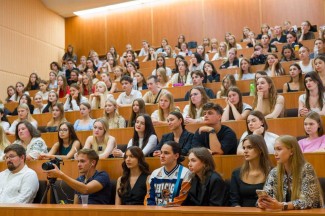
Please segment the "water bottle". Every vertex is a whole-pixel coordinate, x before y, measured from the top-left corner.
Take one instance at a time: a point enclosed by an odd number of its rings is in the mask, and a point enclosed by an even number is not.
[[[132,81],[133,87],[134,88],[132,89],[137,90],[137,81],[136,77],[133,77],[133,83]]]
[[[318,55],[318,48],[315,44],[314,49],[314,57],[315,59]]]
[[[254,82],[251,82],[250,85],[250,96],[254,96],[255,94],[255,86]]]

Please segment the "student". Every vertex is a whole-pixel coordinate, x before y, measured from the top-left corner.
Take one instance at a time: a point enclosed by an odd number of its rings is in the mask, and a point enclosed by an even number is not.
[[[250,64],[253,65],[265,64],[267,58],[266,54],[265,56],[262,49],[262,47],[263,49],[262,44],[258,43],[254,46],[254,51],[252,55],[251,56],[250,60]]]
[[[221,87],[219,91],[217,92],[216,97],[217,98],[226,98],[227,96],[228,89],[231,87],[236,86],[236,82],[235,78],[232,74],[228,74],[223,78]]]
[[[297,36],[295,32],[293,31],[289,31],[291,32],[288,32],[286,36],[287,38],[287,44],[288,44],[296,51],[298,51],[300,47],[304,46],[299,42],[297,40]]]
[[[228,49],[228,45],[227,43],[222,41],[222,42],[219,43],[218,51],[213,57],[211,61],[220,60],[226,60],[227,58]]]
[[[207,83],[220,82],[220,75],[215,68],[215,67],[212,62],[208,61],[206,61],[203,66],[204,78],[203,83]]]
[[[251,70],[250,60],[244,57],[240,61],[240,65],[239,74],[235,74],[235,79],[238,80],[243,80],[254,79],[255,75]]]
[[[14,98],[15,99],[13,100],[18,102],[23,95],[25,94],[29,95],[30,94],[26,91],[24,91],[25,87],[23,83],[21,82],[17,82],[16,85],[16,90]]]
[[[112,98],[110,98],[106,100],[104,110],[104,117],[108,123],[109,127],[109,129],[121,128],[125,128],[126,124],[125,119],[118,113],[116,100]]]
[[[170,82],[175,86],[184,85],[191,85],[192,83],[191,75],[189,71],[188,64],[186,60],[180,60],[178,64],[178,73],[175,73],[172,77]]]
[[[321,193],[321,189],[315,172],[312,166],[307,162],[305,160],[297,141],[295,137],[286,135],[278,138],[275,144],[275,157],[277,161],[277,166],[271,170],[269,174],[263,189],[266,191],[267,195],[259,198],[257,202],[257,207],[264,209],[274,209],[287,210],[298,209],[321,208],[323,205],[323,201]]]
[[[207,53],[206,54],[205,46],[203,45],[198,45],[196,49],[196,51],[200,56],[203,61],[209,61],[209,57]]]
[[[49,132],[54,132],[58,131],[58,127],[61,123],[66,122],[67,122],[64,111],[63,104],[61,103],[56,103],[52,108],[52,116],[50,120],[47,124],[46,129]]]
[[[63,159],[72,159],[77,151],[81,148],[81,144],[77,136],[72,124],[68,122],[64,122],[59,125],[58,130],[58,140],[59,141],[54,144],[48,154],[44,153],[40,154],[41,159],[54,159],[57,157],[59,157]]]
[[[183,116],[185,120],[184,122],[185,124],[192,123],[198,123],[203,121],[203,115],[202,109],[205,103],[206,104],[210,100],[206,93],[205,88],[200,86],[195,86],[197,87],[193,87],[189,92],[190,92],[189,96],[190,94],[189,104],[187,104],[184,108],[183,112]],[[199,72],[202,74],[202,72],[198,71]]]
[[[127,76],[123,76],[120,82],[122,86],[122,89],[126,92],[121,93],[118,97],[117,101],[116,101],[118,106],[126,106],[131,105],[134,99],[138,98],[142,98],[142,96],[141,92],[136,90],[132,89],[133,85],[133,80],[131,77]]]
[[[134,127],[137,116],[141,114],[145,114],[146,112],[145,108],[145,104],[142,98],[138,98],[134,100],[131,107],[132,107],[132,109],[129,121],[128,122],[128,127]]]
[[[203,82],[205,77],[203,72],[199,70],[196,70],[192,72],[191,75],[193,83],[193,87],[202,87],[206,94],[210,99],[214,99],[215,97],[214,93],[213,92],[210,88],[203,87]],[[190,92],[192,91],[188,91],[185,95],[185,101],[188,101],[190,98]]]
[[[295,57],[295,53],[293,49],[290,45],[284,45],[282,48],[282,50],[281,55],[282,53],[281,62],[297,61],[296,60],[298,59]]]
[[[7,96],[5,100],[7,103],[14,101],[15,101],[16,91],[15,87],[11,85],[7,87]]]
[[[310,72],[305,75],[304,82],[305,88],[306,93],[299,96],[299,106],[298,110],[299,116],[304,116],[308,114],[311,111],[317,112],[320,115],[325,115],[325,93],[324,86],[321,84],[322,82],[319,76],[316,72]]]
[[[120,66],[115,66],[113,72],[114,70],[114,82],[120,82],[121,79],[124,73],[124,71],[122,67]]]
[[[74,130],[77,131],[82,131],[93,130],[93,125],[95,120],[90,117],[91,107],[91,105],[87,102],[81,102],[79,108],[80,106],[80,113],[81,119],[77,119],[74,124]]]
[[[227,104],[222,115],[222,122],[232,120],[245,120],[252,109],[252,107],[242,101],[242,95],[240,91],[237,87],[230,87],[227,94],[228,96],[226,100]]]
[[[257,80],[256,87],[257,91],[255,92],[254,105],[253,103],[254,110],[256,110],[262,112],[266,119],[267,118],[275,118],[282,117],[284,114],[284,98],[282,95],[278,95],[277,90],[274,84],[272,79],[270,77],[266,76],[267,77],[261,77]]]
[[[48,83],[46,80],[40,80],[39,83],[39,90],[41,91],[36,92],[42,96],[42,100],[48,100],[48,96],[49,92]]]
[[[32,105],[32,101],[30,96],[26,94],[23,94],[20,98],[18,102],[19,106],[21,104],[27,104],[31,113],[32,114],[34,110],[34,105]],[[9,114],[13,116],[14,116],[18,115],[17,108],[17,106],[12,113]]]
[[[114,94],[112,93],[116,92],[117,88],[117,83],[111,81],[109,74],[106,72],[100,74],[101,80],[102,81],[106,84],[107,89],[110,94]]]
[[[42,113],[52,112],[52,109],[54,105],[58,102],[59,102],[59,97],[57,93],[53,90],[52,89],[49,93],[48,99],[48,103],[47,104],[43,110]]]
[[[0,108],[0,126],[4,129],[2,130],[7,131],[10,127],[10,125],[5,115],[5,112],[3,108]]]
[[[325,56],[321,56],[321,55],[317,57],[314,60],[315,70],[318,74],[321,80],[324,87],[325,87]]]
[[[172,72],[170,68],[166,66],[166,62],[165,57],[161,56],[158,56],[156,62],[156,68],[152,71],[152,75],[156,75],[155,76],[157,75],[157,70],[160,68],[164,68],[166,71],[167,76],[170,77],[172,74]]]
[[[159,68],[157,71],[157,80],[158,84],[157,82],[158,87],[162,88],[166,88],[169,87],[170,82],[169,81],[169,77],[167,77],[166,72],[167,71],[163,68]],[[148,83],[147,84],[148,86]]]
[[[134,128],[133,138],[130,139],[128,143],[127,147],[136,146],[140,147],[140,148],[145,156],[149,156],[154,150],[157,146],[158,140],[156,133],[151,120],[150,116],[146,114],[140,114],[136,119],[135,123]],[[124,153],[119,149],[115,149],[113,152],[113,156],[116,157],[123,157]]]
[[[314,33],[311,30],[310,32],[311,24],[309,21],[303,21],[301,25],[301,34],[297,37],[299,38],[298,41],[301,42],[304,40],[308,40],[315,39]]]
[[[172,94],[168,92],[163,94],[160,97],[158,105],[158,109],[154,111],[151,115],[152,121],[155,126],[160,125],[166,125],[167,123],[167,118],[170,112],[174,111],[178,108],[175,108],[174,103],[174,99]]]
[[[243,48],[242,47],[238,42],[237,44],[236,39],[234,35],[229,35],[228,38],[228,46],[229,50],[233,49],[234,48],[235,50],[239,50]]]
[[[325,150],[325,140],[324,129],[321,117],[318,113],[311,111],[306,116],[304,122],[304,129],[307,136],[307,138],[302,139],[298,141],[300,147],[303,153],[314,152],[324,152]]]
[[[193,148],[189,151],[189,158],[188,166],[190,170],[194,176],[191,181],[191,187],[189,191],[186,199],[182,205],[189,206],[225,206],[227,201],[228,193],[227,186],[225,182],[222,178],[220,174],[215,171],[215,163],[213,158],[208,149],[203,147]]]
[[[143,62],[152,61],[157,59],[157,55],[154,48],[152,47],[150,47],[149,50],[149,52],[147,56],[145,56],[145,59],[144,57]]]
[[[101,81],[98,81],[96,84],[96,88],[95,93],[91,94],[89,98],[89,102],[91,103],[91,108],[94,109],[101,109],[105,107],[105,104],[106,100],[113,97],[113,95],[108,92],[107,88],[105,83]]]
[[[58,85],[57,89],[57,93],[59,96],[59,98],[64,98],[62,97],[67,98],[70,93],[70,89],[65,76],[63,75],[58,75],[57,80]]]
[[[221,119],[223,111],[222,106],[208,102],[203,107],[203,114],[204,120],[203,122],[204,126],[202,126],[195,132],[192,143],[192,147],[204,147],[208,148],[211,154],[218,154],[223,155],[221,154],[227,155],[236,153],[237,144],[237,140],[236,135],[232,129],[226,126],[221,124]]]
[[[148,191],[144,203],[146,205],[156,205],[160,206],[173,205],[181,205],[186,198],[189,190],[191,186],[191,172],[185,167],[183,167],[181,163],[185,158],[181,155],[181,150],[177,142],[169,141],[162,146],[160,158],[161,167],[153,171],[149,178],[148,177],[147,186]]]
[[[260,135],[265,138],[264,139],[267,146],[268,152],[268,153],[273,154],[274,152],[274,147],[275,139],[279,136],[269,131],[268,130],[268,125],[262,113],[258,111],[251,111],[248,116],[246,122],[247,129],[242,135],[239,141],[239,144],[237,148],[237,154],[239,155],[243,155],[244,153],[243,145],[243,141],[245,137],[252,134],[256,135]]]
[[[84,96],[88,96],[93,93],[95,92],[95,86],[93,84],[92,79],[89,75],[84,73],[82,76],[82,79],[80,85],[79,83],[80,89],[80,93]]]
[[[190,132],[186,130],[183,116],[180,112],[174,111],[168,115],[168,116],[167,120],[169,129],[170,129],[171,133],[163,134],[161,139],[153,154],[154,157],[160,157],[161,153],[161,149],[164,143],[168,141],[174,141],[178,143],[180,148],[181,148],[181,155],[186,156],[187,156],[189,150],[191,149],[192,145],[193,134]]]
[[[143,205],[145,196],[147,191],[146,185],[146,181],[149,174],[149,166],[145,159],[144,155],[141,149],[137,146],[132,146],[127,148],[123,158],[124,158],[122,165],[123,172],[122,176],[118,178],[117,182],[116,189],[115,205]]]
[[[37,73],[34,72],[30,74],[28,83],[27,84],[24,90],[27,91],[34,90],[38,90],[39,88],[40,77],[39,77]]]
[[[308,47],[302,46],[299,50],[299,57],[300,61],[298,63],[301,68],[303,74],[305,74],[309,72],[314,71],[313,59],[310,59],[309,54],[310,56],[310,52]]]
[[[205,61],[199,53],[193,53],[191,56],[189,68],[190,73],[191,72],[199,70],[197,71],[203,71],[203,66],[205,62]]]
[[[285,75],[285,71],[282,66],[280,62],[279,61],[278,56],[275,54],[268,54],[267,57],[265,64],[264,69],[268,75],[268,76],[273,77],[278,76]]]
[[[300,67],[297,63],[293,63],[289,68],[290,81],[284,84],[283,87],[283,93],[291,92],[304,91],[304,82],[301,68]]]
[[[270,42],[270,44],[274,45],[286,43],[287,42],[286,37],[283,33],[282,31],[282,27],[279,25],[275,25],[273,29],[274,30],[273,34],[274,33],[273,37]]]
[[[232,207],[255,207],[258,198],[256,192],[257,189],[261,190],[271,169],[271,163],[269,159],[268,152],[265,141],[262,136],[253,134],[245,137],[243,141],[243,145],[244,157],[245,161],[241,167],[236,169],[232,173],[230,188],[230,196],[229,200]]]
[[[109,157],[109,156],[112,152],[115,147],[116,149],[116,141],[114,137],[108,134],[108,125],[107,121],[103,118],[100,118],[95,120],[93,127],[93,135],[89,136],[88,137],[85,142],[83,149],[93,149],[99,155],[99,159],[105,159]]]
[[[54,71],[50,71],[49,73],[49,77],[48,86],[49,90],[56,90],[58,88],[57,79],[57,73]]]
[[[235,48],[230,48],[228,52],[227,59],[220,67],[220,69],[234,68],[239,67],[239,60],[237,56],[237,49]]]
[[[143,90],[148,89],[146,80],[143,74],[139,71],[137,71],[134,76],[136,79],[137,84],[136,85],[136,89],[139,91]]]
[[[35,106],[34,107],[33,114],[41,114],[46,106],[47,105],[43,104],[43,102],[42,95],[38,93],[36,93],[34,97],[34,102]]]
[[[30,112],[29,108],[27,104],[20,104],[17,109],[18,111],[18,118],[15,120],[13,122],[10,127],[6,132],[6,134],[13,135],[17,132],[16,131],[17,126],[19,123],[20,122],[25,120],[31,123],[32,126],[36,129],[38,124],[37,122],[32,116]]]
[[[77,83],[74,83],[70,85],[70,93],[66,100],[64,104],[64,111],[76,111],[80,110],[80,104],[84,102],[88,102],[88,99],[81,94],[80,92],[80,88]]]

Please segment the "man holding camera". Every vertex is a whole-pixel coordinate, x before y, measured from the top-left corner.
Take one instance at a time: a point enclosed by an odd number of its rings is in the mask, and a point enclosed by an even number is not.
[[[64,173],[58,168],[56,164],[53,163],[54,169],[49,170],[45,171],[48,178],[59,178],[66,182],[66,184],[76,191],[74,198],[74,204],[81,203],[81,195],[89,195],[88,200],[88,204],[109,204],[110,199],[111,195],[111,185],[108,174],[104,171],[97,171],[96,168],[99,158],[98,154],[94,150],[90,149],[82,149],[78,151],[77,161],[78,159],[78,168],[80,175],[77,179],[73,179]]]
[[[11,144],[5,148],[4,153],[5,154],[4,158],[8,168],[0,173],[0,203],[32,203],[37,193],[39,187],[39,183],[37,175],[35,171],[31,169],[25,164],[26,158],[26,152],[25,148],[21,145],[15,144]]]

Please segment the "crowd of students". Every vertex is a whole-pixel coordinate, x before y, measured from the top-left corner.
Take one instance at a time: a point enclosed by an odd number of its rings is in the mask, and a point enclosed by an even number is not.
[[[325,75],[324,32],[320,30],[320,38],[315,40],[314,52],[310,53],[309,48],[301,44],[302,40],[314,39],[314,35],[310,30],[311,24],[306,20],[301,26],[301,31],[297,36],[296,28],[276,26],[272,28],[263,23],[261,33],[255,39],[255,34],[248,27],[244,27],[242,41],[247,43],[247,47],[255,47],[251,58],[237,56],[237,50],[244,49],[230,32],[225,35],[225,41],[219,42],[215,39],[206,38],[194,49],[188,49],[184,34],[180,35],[174,51],[166,38],[162,39],[161,47],[156,50],[146,41],[142,41],[143,47],[138,55],[132,50],[132,46],[128,44],[124,53],[120,57],[112,46],[103,62],[98,55],[93,49],[87,56],[81,56],[79,66],[72,46],[69,46],[62,59],[62,68],[58,62],[51,62],[48,80],[41,79],[37,73],[30,74],[28,83],[17,82],[15,86],[8,86],[6,103],[19,102],[14,110],[0,108],[1,125],[0,130],[0,157],[3,159],[5,147],[9,145],[6,135],[15,135],[14,143],[25,146],[27,160],[60,157],[68,160],[77,156],[80,149],[93,149],[101,160],[110,157],[123,157],[123,176],[117,180],[116,204],[176,205],[253,206],[270,209],[301,209],[321,207],[323,202],[316,174],[310,164],[304,160],[302,152],[320,152],[325,150],[325,138],[321,116],[325,115],[325,95],[324,91]],[[289,136],[279,136],[269,131],[266,119],[284,117],[285,101],[273,82],[272,77],[286,75],[281,65],[282,61],[293,61],[288,70],[290,79],[283,87],[283,92],[303,91],[299,99],[298,115],[304,117],[304,126],[307,137],[298,142],[296,138]],[[212,154],[244,154],[245,163],[233,172],[229,189],[220,174],[216,173]],[[114,137],[109,134],[109,129],[133,127],[134,131],[130,136],[126,151],[117,148],[117,143]],[[165,87],[176,87],[185,85],[194,86],[183,96],[188,103],[182,111],[176,106],[173,95]],[[243,93],[236,85],[236,81],[252,79],[254,104],[243,103]],[[238,145],[235,131],[221,123],[229,120],[246,120],[248,129],[241,137]],[[223,59],[220,69],[239,68],[239,74],[228,74],[221,80],[213,62],[209,61],[209,53],[215,53],[211,61]],[[146,78],[141,72],[138,56],[145,56],[143,61],[156,61],[156,65],[150,76]],[[58,140],[49,151],[39,132],[58,132]],[[145,160],[147,156],[159,157],[162,167],[156,170],[150,176]],[[39,127],[32,114],[48,113],[52,116],[46,127]],[[158,140],[154,127],[166,124],[171,131]],[[82,144],[75,133],[80,130],[92,130],[93,134]],[[64,113],[69,111],[80,111],[80,118],[73,122],[67,122]],[[221,86],[216,95],[211,89],[204,87],[205,83],[221,82]],[[194,134],[187,131],[184,124],[203,123]],[[119,115],[118,107],[129,106],[132,111],[130,116]],[[92,119],[90,113],[94,109],[103,109],[103,118]],[[273,170],[268,159],[268,153],[274,154],[278,164]],[[150,115],[146,114],[146,104],[157,104],[157,109]],[[226,106],[222,107],[210,101],[215,98],[225,98]],[[256,73],[252,72],[251,65],[264,64],[264,70]],[[175,58],[175,68],[166,67],[166,58]],[[258,198],[255,190],[264,188],[267,194]],[[123,92],[115,99],[113,93],[118,90],[119,82]],[[8,115],[18,116],[10,125],[6,119]],[[188,169],[181,164],[185,156],[189,157]],[[276,45],[285,42],[280,57]],[[32,99],[29,95],[29,90],[39,90]],[[299,52],[299,60],[295,57],[294,50]],[[141,90],[149,89],[143,96]],[[190,56],[190,62],[186,61],[185,56]],[[115,73],[112,81],[110,73]]]

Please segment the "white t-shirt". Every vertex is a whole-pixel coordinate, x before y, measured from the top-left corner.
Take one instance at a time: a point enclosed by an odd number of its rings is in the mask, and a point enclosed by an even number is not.
[[[280,137],[279,136],[273,133],[269,132],[266,131],[264,135],[264,139],[266,143],[269,155],[270,154],[274,154],[274,146],[276,138]],[[237,153],[238,155],[238,151],[243,151],[243,149],[242,142],[244,138],[248,135],[248,133],[246,130],[241,137],[239,143],[238,147],[237,148]]]

